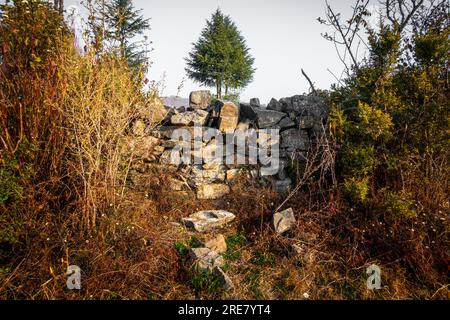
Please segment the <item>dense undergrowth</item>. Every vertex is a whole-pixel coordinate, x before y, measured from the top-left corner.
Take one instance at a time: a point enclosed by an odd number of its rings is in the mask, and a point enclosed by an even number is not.
[[[144,190],[130,186],[127,181],[130,158],[121,152],[121,141],[133,119],[144,109],[151,109],[156,95],[145,94],[125,62],[111,54],[90,52],[82,56],[74,49],[71,35],[58,13],[38,0],[1,6],[0,138],[0,298],[5,299],[138,299],[222,298],[253,299],[350,299],[449,298],[448,280],[449,212],[449,88],[448,84],[449,32],[448,20],[436,18],[423,32],[414,32],[407,36],[388,26],[369,32],[370,56],[342,85],[324,93],[330,103],[331,113],[327,129],[330,146],[337,152],[333,178],[310,176],[307,183],[284,204],[283,208],[292,207],[297,217],[296,227],[283,237],[274,234],[270,222],[272,214],[285,199],[265,186],[242,178],[233,186],[232,193],[219,201],[198,201],[192,193],[180,198],[167,188],[164,182],[172,173],[156,168]],[[223,292],[210,277],[198,277],[185,260],[186,249],[199,237],[178,224],[180,218],[198,210],[211,208],[228,210],[236,214],[237,220],[224,232],[227,239],[226,272],[237,285],[233,292]],[[366,287],[366,267],[375,263],[382,268],[382,290],[369,291]],[[83,285],[80,291],[66,290],[66,270],[69,265],[81,266]],[[292,165],[297,173],[303,166]]]

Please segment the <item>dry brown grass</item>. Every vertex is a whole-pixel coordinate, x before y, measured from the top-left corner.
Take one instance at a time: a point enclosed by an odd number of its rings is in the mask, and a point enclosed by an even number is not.
[[[45,227],[50,240],[34,235],[34,245],[23,260],[10,264],[18,269],[2,275],[1,298],[54,299],[192,299],[200,298],[221,299],[305,299],[305,292],[312,299],[370,299],[449,298],[449,290],[445,283],[445,272],[430,265],[427,270],[409,269],[408,262],[413,256],[406,252],[396,252],[393,242],[399,240],[378,232],[383,228],[376,225],[370,232],[370,219],[364,227],[357,218],[358,213],[346,207],[345,202],[335,195],[332,201],[324,202],[322,196],[311,199],[309,194],[302,192],[286,204],[295,211],[298,220],[295,229],[285,236],[278,236],[273,232],[270,222],[272,212],[283,199],[262,185],[241,180],[233,188],[233,192],[223,199],[214,201],[197,201],[193,193],[181,198],[162,183],[173,174],[165,170],[155,169],[146,186],[127,188],[122,201],[97,219],[97,231],[83,239],[69,227],[56,221]],[[232,245],[226,255],[226,272],[236,285],[236,289],[230,292],[216,291],[195,291],[190,268],[173,246],[179,242],[189,244],[193,236],[205,241],[215,234],[198,234],[180,225],[180,218],[202,209],[224,209],[235,213],[237,218],[228,228],[216,231],[223,233]],[[76,292],[65,289],[65,270],[69,264],[79,265],[82,270],[82,289]],[[383,290],[367,291],[365,269],[374,262],[382,268]],[[299,246],[300,254],[293,249],[292,244]],[[246,239],[242,242],[236,240],[238,236]]]

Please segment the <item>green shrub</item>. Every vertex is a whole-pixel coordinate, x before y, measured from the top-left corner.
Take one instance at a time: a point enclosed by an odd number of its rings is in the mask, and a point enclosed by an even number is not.
[[[190,282],[194,290],[198,293],[204,292],[208,294],[213,295],[217,294],[220,290],[221,286],[221,282],[219,277],[210,270],[203,272],[194,267],[192,270],[192,274]]]
[[[365,203],[368,195],[369,193],[369,180],[367,177],[362,179],[357,179],[353,177],[349,178],[344,181],[344,191],[345,193],[353,203]]]
[[[417,213],[413,207],[415,202],[412,200],[410,195],[405,193],[400,192],[385,191],[383,194],[383,199],[382,203],[384,204],[384,209],[386,213],[388,218],[409,218],[416,217]]]

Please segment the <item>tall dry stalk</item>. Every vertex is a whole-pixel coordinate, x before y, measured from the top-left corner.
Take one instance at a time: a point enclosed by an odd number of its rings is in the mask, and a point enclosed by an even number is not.
[[[133,83],[130,71],[124,62],[109,57],[97,58],[89,55],[85,57],[76,57],[64,65],[64,73],[68,74],[67,91],[64,104],[67,130],[73,138],[69,148],[69,152],[67,160],[68,169],[75,177],[75,181],[83,186],[79,189],[75,188],[78,196],[83,226],[90,230],[95,227],[98,214],[107,210],[114,210],[120,201],[125,185],[132,154],[123,152],[124,137],[132,122],[141,112],[142,108],[151,108],[151,102],[141,91],[138,85]]]

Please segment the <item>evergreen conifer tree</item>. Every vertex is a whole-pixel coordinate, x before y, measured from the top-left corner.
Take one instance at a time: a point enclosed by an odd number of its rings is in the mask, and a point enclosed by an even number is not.
[[[149,19],[145,19],[141,14],[141,10],[136,10],[133,5],[131,0],[112,0],[106,4],[106,22],[107,26],[106,37],[114,46],[116,46],[121,57],[127,59],[128,63],[132,69],[138,69],[142,68],[145,72],[147,59],[146,55],[148,51],[138,42],[132,42],[136,35],[141,35],[150,28],[149,23]]]
[[[249,84],[252,80],[255,69],[253,68],[254,58],[250,55],[249,50],[243,37],[235,24],[229,16],[225,16],[218,8],[206,23],[206,27],[204,28],[198,41],[193,44],[193,49],[186,60],[187,64],[186,70],[188,77],[199,83],[211,87],[215,85],[218,99],[222,98],[222,88],[225,88],[225,95],[228,94],[229,89],[236,89],[243,88]]]

